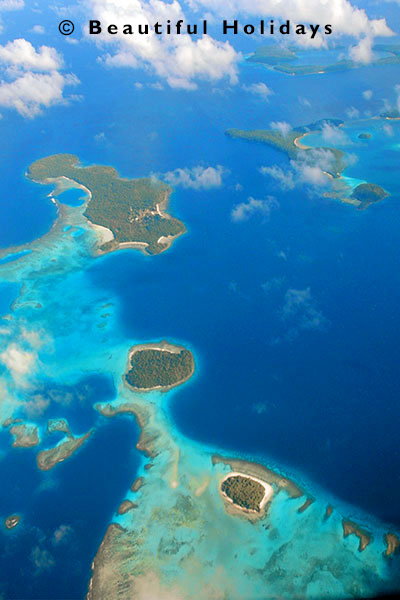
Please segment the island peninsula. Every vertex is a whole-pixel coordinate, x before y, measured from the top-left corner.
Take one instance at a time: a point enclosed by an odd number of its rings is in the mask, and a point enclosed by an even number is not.
[[[100,254],[123,248],[139,248],[149,254],[158,254],[170,247],[175,238],[185,233],[186,229],[182,222],[166,213],[169,197],[172,191],[171,187],[164,183],[151,178],[135,179],[122,179],[113,167],[96,165],[88,167],[80,166],[78,156],[70,154],[58,154],[40,159],[30,165],[27,176],[36,182],[44,184],[68,180],[82,187],[88,194],[89,198],[85,207],[84,216],[95,226],[99,227],[102,234],[108,234],[99,248]]]
[[[322,119],[305,126],[300,126],[290,130],[286,134],[274,129],[264,129],[250,130],[228,129],[225,134],[234,139],[240,139],[264,143],[285,153],[293,161],[299,161],[310,167],[317,167],[322,153],[326,164],[324,172],[333,181],[338,181],[342,179],[342,174],[347,166],[346,155],[342,150],[332,147],[313,147],[305,145],[301,140],[312,133],[322,131],[323,127],[327,125],[331,127],[340,127],[345,123],[337,119]],[[343,202],[350,204],[359,209],[365,209],[372,204],[381,201],[389,195],[387,191],[379,185],[367,182],[358,185],[347,194],[342,188],[337,191],[325,192],[324,196],[338,199]]]
[[[323,64],[319,63],[309,64],[301,64],[301,62],[297,62],[299,58],[294,48],[278,48],[271,46],[259,46],[254,53],[246,58],[247,62],[260,64],[269,69],[275,70],[288,75],[320,75],[326,73],[333,73],[347,71],[361,68],[366,66],[364,63],[346,58],[340,58],[331,63]],[[373,46],[374,56],[379,53],[384,55],[373,59],[368,65],[369,67],[376,66],[398,65],[400,62],[400,44],[377,44]]]

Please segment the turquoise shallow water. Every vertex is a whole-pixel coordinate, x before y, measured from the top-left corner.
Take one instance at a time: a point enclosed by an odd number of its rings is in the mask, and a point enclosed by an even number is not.
[[[50,190],[25,181],[23,174],[30,162],[43,155],[61,151],[76,152],[85,163],[113,164],[124,176],[142,176],[188,166],[222,164],[227,170],[222,189],[199,191],[177,188],[171,198],[171,211],[185,222],[189,231],[166,253],[153,258],[125,250],[96,260],[88,258],[88,234],[74,219],[77,200],[66,202],[70,224],[18,260],[3,262],[0,275],[6,283],[1,286],[1,312],[6,315],[21,283],[25,292],[15,307],[16,321],[3,321],[2,352],[13,341],[32,357],[34,367],[15,382],[2,366],[1,376],[12,391],[3,403],[22,402],[16,414],[39,424],[43,448],[54,442],[44,434],[47,418],[66,417],[75,435],[96,427],[95,434],[75,456],[45,475],[36,469],[33,450],[11,450],[9,433],[2,431],[0,474],[10,487],[0,503],[1,518],[15,511],[22,513],[21,525],[13,532],[2,532],[4,551],[0,582],[10,598],[23,597],[31,584],[32,597],[62,598],[67,585],[72,597],[84,596],[91,560],[118,505],[134,479],[142,461],[134,448],[139,433],[131,420],[104,421],[91,409],[93,403],[114,398],[119,382],[112,374],[125,368],[126,348],[135,341],[169,339],[186,344],[195,352],[198,370],[193,382],[173,394],[167,411],[172,431],[221,450],[276,465],[309,488],[322,502],[330,502],[374,528],[380,519],[390,527],[399,525],[398,376],[398,299],[400,290],[398,224],[398,125],[393,123],[393,136],[386,135],[380,120],[350,123],[345,129],[353,143],[342,147],[359,158],[345,176],[382,184],[392,197],[364,212],[314,195],[306,186],[285,193],[258,171],[262,165],[288,166],[287,159],[275,150],[226,138],[226,127],[263,127],[273,120],[288,120],[294,127],[325,116],[343,118],[349,105],[377,111],[383,97],[392,98],[395,70],[387,68],[323,76],[327,92],[321,99],[321,78],[289,78],[254,67],[241,69],[245,84],[264,80],[277,92],[266,107],[239,87],[211,96],[206,85],[190,97],[185,92],[144,90],[132,94],[132,80],[112,70],[97,78],[99,67],[80,66],[85,105],[57,108],[44,119],[25,123],[11,139],[12,171],[3,183],[2,212],[9,224],[1,243],[4,247],[35,239],[50,229],[57,209],[46,197]],[[263,199],[272,194],[278,202],[268,218],[256,216],[243,223],[231,222],[231,208],[250,197]],[[67,122],[80,122],[80,131],[57,127],[61,109]],[[370,146],[356,140],[357,130],[373,132]],[[97,97],[105,98],[93,118],[88,118],[88,108]],[[367,86],[377,92],[368,106],[359,91]],[[0,122],[0,131],[7,137],[17,117]],[[55,533],[62,526],[68,544],[55,544]],[[1,155],[0,170],[8,169],[10,156]],[[104,143],[94,140],[104,130]],[[310,107],[297,99],[306,95]],[[291,533],[281,525],[282,537]],[[398,568],[397,558],[387,568]],[[37,138],[35,146],[24,143]]]

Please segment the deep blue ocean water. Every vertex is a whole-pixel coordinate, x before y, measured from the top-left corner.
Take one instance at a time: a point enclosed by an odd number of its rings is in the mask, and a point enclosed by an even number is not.
[[[324,75],[324,95],[319,77],[291,78],[253,66],[241,69],[241,84],[265,81],[276,93],[266,104],[239,87],[220,86],[214,94],[203,84],[196,93],[134,88],[134,81],[151,82],[147,75],[103,69],[95,62],[96,49],[87,47],[88,60],[81,64],[78,47],[62,43],[62,49],[82,82],[79,91],[86,100],[53,109],[31,122],[11,113],[0,122],[0,133],[10,144],[0,150],[0,211],[6,224],[0,242],[2,247],[28,242],[49,231],[57,211],[47,196],[50,190],[25,180],[27,165],[42,156],[59,152],[77,153],[84,164],[111,164],[125,176],[145,176],[182,167],[223,165],[229,172],[221,189],[202,191],[178,188],[171,197],[171,211],[185,222],[188,230],[167,253],[152,258],[126,250],[94,261],[87,274],[93,284],[119,300],[122,331],[130,338],[149,340],[166,338],[188,343],[195,352],[199,371],[191,383],[175,393],[170,408],[172,421],[186,436],[231,452],[263,458],[363,511],[399,526],[400,478],[398,398],[400,263],[398,224],[399,188],[395,167],[399,154],[393,148],[389,161],[357,147],[351,150],[361,157],[348,173],[386,185],[393,196],[365,211],[310,195],[306,187],[283,193],[274,182],[259,173],[259,166],[277,164],[287,169],[287,158],[269,147],[229,139],[224,132],[228,127],[251,128],[267,127],[272,120],[288,120],[294,127],[325,117],[344,118],[349,106],[378,113],[384,98],[393,100],[397,69],[390,67]],[[91,561],[116,508],[135,477],[141,459],[134,449],[138,433],[131,419],[101,420],[89,407],[74,406],[44,416],[67,418],[75,435],[84,432],[95,423],[100,425],[92,439],[72,458],[45,475],[37,471],[32,450],[9,450],[10,434],[1,431],[0,478],[11,483],[0,501],[0,516],[19,511],[23,518],[13,537],[2,531],[9,598],[20,597],[29,580],[33,598],[62,598],[67,582],[71,597],[82,597],[86,589]],[[260,200],[272,194],[280,203],[266,219],[255,216],[245,223],[231,222],[231,208],[251,196]],[[301,291],[306,299],[298,311],[284,318],[289,290]],[[1,285],[0,312],[7,312],[16,290]],[[69,544],[53,544],[54,531],[66,524]],[[109,383],[94,376],[93,384],[105,388],[105,397],[114,395]],[[360,93],[365,89],[376,90],[369,103]],[[313,329],[310,322],[317,314],[320,326]],[[45,570],[35,571],[34,560],[40,561]],[[298,99],[307,97],[310,107]]]
[[[0,466],[1,487],[7,490],[7,494],[2,496],[0,504],[2,518],[15,513],[21,515],[21,522],[15,530],[0,529],[0,541],[2,548],[0,563],[0,585],[7,590],[7,598],[24,598],[28,592],[30,598],[40,599],[69,598],[84,598],[90,576],[90,566],[107,528],[127,490],[133,482],[140,463],[139,455],[134,449],[138,436],[136,423],[130,417],[120,417],[109,420],[97,418],[95,433],[90,440],[69,459],[48,472],[39,471],[35,461],[36,450],[18,449],[5,453],[6,448],[10,443],[10,434],[5,431],[0,432],[0,446],[3,454]],[[88,423],[95,415],[93,410],[89,413],[81,408],[83,426],[82,431],[74,426],[74,420],[64,408],[61,415],[67,418],[74,434],[83,434]],[[42,448],[58,441],[56,433],[45,437]]]

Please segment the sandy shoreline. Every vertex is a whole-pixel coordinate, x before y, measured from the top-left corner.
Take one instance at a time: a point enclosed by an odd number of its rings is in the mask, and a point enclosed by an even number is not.
[[[307,146],[301,143],[300,140],[314,132],[306,132],[296,138],[295,137],[294,144],[297,148],[302,150],[306,150],[311,148],[311,146]]]
[[[263,516],[264,510],[266,505],[273,495],[274,491],[271,485],[265,481],[258,478],[254,476],[247,474],[243,472],[233,471],[222,477],[224,478],[220,481],[219,488],[220,492],[224,499],[230,503],[238,509],[245,513],[249,513],[260,516]],[[235,503],[226,493],[222,491],[221,487],[224,481],[230,478],[237,476],[246,478],[258,483],[264,487],[264,496],[259,506],[259,510],[245,508]]]
[[[127,249],[135,249],[139,250],[144,254],[150,254],[145,250],[150,246],[148,242],[133,241],[119,242],[114,241],[114,235],[112,231],[104,226],[96,225],[93,223],[86,217],[89,224],[101,236],[96,251],[96,255],[105,255],[115,251]],[[186,232],[186,229],[185,229],[176,235],[160,236],[156,242],[164,247],[160,250],[159,254],[168,250],[176,239]],[[168,213],[164,212],[168,204],[170,192],[166,192],[165,198],[160,203],[156,204],[156,211],[161,217],[167,220],[172,218]],[[114,242],[110,248],[105,250],[100,247],[107,242]]]
[[[105,255],[115,251],[126,249],[137,249],[148,255],[146,248],[150,245],[146,242],[134,241],[116,242],[114,234],[112,230],[102,225],[93,223],[87,216],[83,214],[89,226],[95,233],[97,237],[97,241],[94,253],[97,256]],[[74,180],[65,176],[50,178],[40,181],[32,179],[27,172],[27,177],[36,183],[43,185],[55,184],[55,188],[48,195],[53,202],[59,207],[58,196],[63,192],[69,189],[81,189],[89,196],[85,202],[85,206],[92,200],[92,193],[90,189]],[[171,191],[167,191],[162,201],[156,204],[156,211],[163,219],[169,219],[173,218],[166,212]],[[185,229],[176,235],[164,236],[159,237],[156,243],[164,246],[159,253],[161,253],[169,249],[173,242],[187,230]],[[109,249],[104,250],[100,247],[110,242],[114,242]]]

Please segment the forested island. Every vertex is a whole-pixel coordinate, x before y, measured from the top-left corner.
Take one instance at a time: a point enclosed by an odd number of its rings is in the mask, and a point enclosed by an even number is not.
[[[112,232],[113,239],[102,244],[100,251],[106,252],[125,247],[140,247],[149,254],[157,254],[167,249],[174,239],[186,231],[182,222],[165,213],[172,188],[166,184],[151,178],[131,179],[121,178],[113,167],[96,165],[88,167],[80,166],[78,157],[71,154],[57,154],[36,161],[29,167],[28,177],[35,181],[43,184],[50,183],[60,178],[67,178],[87,189],[90,196],[84,214],[92,224],[107,228]]]
[[[374,203],[381,201],[389,195],[384,188],[376,184],[370,183],[363,183],[355,187],[352,193],[351,197],[359,201],[360,203],[359,208],[364,209]]]
[[[273,46],[261,46],[251,55],[247,59],[248,62],[261,64],[271,69],[290,75],[308,75],[341,72],[361,68],[366,65],[361,62],[345,58],[340,58],[333,62],[325,64],[318,63],[310,64],[301,64],[297,63],[298,57],[295,50],[291,48],[276,48]],[[379,66],[396,65],[400,63],[400,45],[396,44],[378,44],[373,47],[374,53],[385,53],[387,56],[380,56],[373,59],[368,66]]]
[[[194,371],[194,359],[192,353],[182,346],[176,346],[163,341],[158,344],[146,344],[134,347],[129,354],[128,365],[127,371],[125,375],[125,380],[128,385],[136,390],[143,391],[148,391],[156,389],[162,389],[166,390],[181,384],[190,378]]]
[[[265,487],[260,483],[254,479],[243,475],[236,475],[228,477],[221,482],[221,492],[233,501],[232,502],[242,508],[253,511],[260,512],[261,504],[265,495]]]
[[[264,143],[285,153],[293,161],[301,160],[310,166],[318,166],[318,160],[322,152],[329,156],[328,166],[324,167],[324,172],[335,180],[339,180],[347,165],[345,153],[341,150],[333,147],[311,147],[303,144],[302,139],[309,134],[323,130],[324,126],[335,127],[341,127],[344,122],[338,119],[322,119],[305,126],[299,126],[284,133],[275,129],[262,129],[250,130],[228,129],[225,134],[234,139],[240,139]],[[382,187],[376,184],[367,182],[357,186],[351,192],[335,191],[323,194],[327,197],[336,198],[342,201],[353,205],[359,209],[365,209],[372,204],[381,201],[389,195]],[[369,133],[360,133],[359,139],[367,139],[371,137]]]
[[[342,150],[330,147],[323,147],[313,148],[302,145],[299,140],[308,133],[320,131],[325,124],[330,126],[337,127],[343,124],[343,121],[334,119],[324,119],[308,125],[297,127],[288,131],[285,135],[279,131],[274,129],[241,130],[239,129],[227,129],[226,134],[230,137],[236,139],[241,139],[260,142],[267,144],[277,149],[286,153],[290,159],[297,160],[301,155],[305,158],[311,160],[316,151],[329,151],[332,157],[331,166],[327,172],[334,178],[339,177],[346,166],[345,158],[345,154]]]

